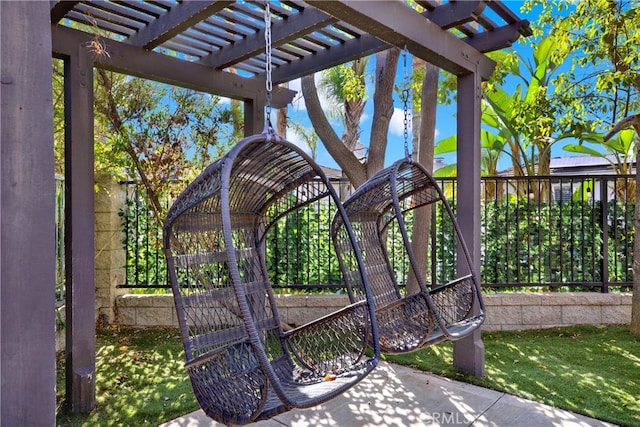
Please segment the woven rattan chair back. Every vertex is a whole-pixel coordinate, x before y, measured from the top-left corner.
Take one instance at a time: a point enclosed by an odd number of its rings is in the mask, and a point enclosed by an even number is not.
[[[375,308],[382,353],[405,353],[445,340],[455,340],[468,335],[481,325],[486,315],[479,284],[457,221],[439,186],[421,165],[407,158],[399,161],[375,174],[361,186],[343,203],[361,251]],[[349,224],[337,215],[332,224],[332,234],[339,252],[338,259],[346,259],[352,249],[343,240],[341,229]],[[420,235],[413,221],[428,222],[430,231],[436,226],[437,237],[429,240],[429,233]],[[347,264],[340,263],[347,280],[357,276],[357,271]],[[412,246],[419,239],[426,241],[427,253],[415,253]]]
[[[341,204],[330,182],[312,159],[295,146],[266,133],[243,139],[228,153],[210,166],[186,188],[170,208],[164,228],[164,241],[174,298],[186,356],[186,366],[196,397],[207,415],[223,423],[243,424],[272,417],[290,409],[314,406],[337,396],[362,379],[376,366],[380,353],[377,347],[365,354],[367,347],[377,336],[373,306],[364,298],[302,326],[291,328],[281,322],[269,278],[266,243],[275,231],[287,229],[283,223],[299,221],[301,210],[315,202],[334,206],[346,225],[343,244],[353,246],[354,237]],[[366,277],[352,275],[348,293],[367,296]],[[352,246],[344,263],[356,272],[361,262],[359,250]]]

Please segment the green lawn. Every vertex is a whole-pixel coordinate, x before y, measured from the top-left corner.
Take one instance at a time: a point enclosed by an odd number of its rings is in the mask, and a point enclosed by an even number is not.
[[[640,337],[631,335],[626,327],[573,327],[568,328],[521,332],[500,332],[483,334],[486,351],[486,378],[482,379],[467,376],[452,368],[452,345],[440,344],[421,351],[401,356],[385,356],[386,360],[509,393],[625,426],[640,426]],[[176,329],[156,328],[147,329],[112,328],[98,330],[97,345],[96,410],[89,415],[71,415],[61,402],[57,422],[58,426],[95,425],[134,426],[155,425],[192,411],[198,407],[182,367],[184,358],[179,333]],[[64,392],[64,360],[62,354],[59,358],[58,386],[59,402],[63,400],[60,394]]]
[[[57,384],[59,407],[57,419],[57,426],[154,426],[199,408],[192,391],[190,383],[183,368],[184,356],[180,335],[178,329],[158,328],[141,329],[125,328],[98,329],[97,336],[96,398],[97,408],[90,415],[71,415],[63,402],[64,384],[64,357],[61,353],[58,358],[58,380]]]
[[[466,375],[452,367],[452,345],[448,343],[435,346],[407,355],[385,357],[388,361],[412,366],[421,370],[475,384],[625,426],[640,426],[640,337],[631,334],[628,327],[606,327],[582,326],[534,331],[484,333],[486,378],[480,379]]]

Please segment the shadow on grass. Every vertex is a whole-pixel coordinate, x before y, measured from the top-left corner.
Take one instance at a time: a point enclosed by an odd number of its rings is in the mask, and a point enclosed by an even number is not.
[[[629,333],[629,327],[592,327],[587,326],[519,332],[499,332],[483,334],[486,353],[486,379],[475,378],[455,369],[452,364],[452,345],[439,344],[417,352],[400,356],[385,356],[387,361],[411,366],[421,370],[482,386],[624,426],[640,426],[640,338]],[[134,329],[130,328],[110,328],[97,331],[96,399],[97,407],[91,414],[71,414],[64,405],[64,354],[58,356],[58,398],[60,406],[56,425],[63,426],[100,425],[126,425],[137,426],[156,425],[199,409],[183,366],[184,358],[181,339],[177,329],[163,328]]]
[[[452,347],[449,343],[435,346],[408,355],[386,357],[388,361],[412,366],[421,370],[482,386],[624,426],[640,426],[640,338],[631,334],[627,326],[580,326],[576,327],[516,332],[496,332],[483,334],[486,354],[486,377],[481,379],[467,375],[452,366]]]
[[[64,354],[58,354],[58,370],[57,395],[59,408],[57,416],[57,426],[93,425],[129,425],[134,426],[155,425],[198,408],[190,383],[183,369],[184,357],[180,335],[177,329],[163,328],[136,329],[126,328],[110,328],[97,330],[96,381],[96,409],[90,414],[72,414],[64,401],[65,384],[64,375]]]

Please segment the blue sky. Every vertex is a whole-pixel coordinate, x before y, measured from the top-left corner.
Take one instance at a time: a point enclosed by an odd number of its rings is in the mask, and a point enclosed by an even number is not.
[[[389,164],[404,156],[404,131],[403,122],[404,116],[402,103],[396,96],[395,109],[388,135],[389,139],[385,162]],[[436,142],[456,133],[456,120],[455,116],[456,106],[452,105],[438,105],[435,134]],[[307,115],[304,100],[300,94],[300,79],[290,82],[289,88],[298,91],[299,95],[295,98],[293,104],[289,106],[289,115],[290,119],[308,128],[312,127]],[[368,91],[370,95],[361,124],[361,140],[364,145],[368,145],[372,118],[373,102],[371,98],[373,82],[371,77],[367,79]],[[321,165],[338,168],[335,162],[320,143],[317,152],[317,160]],[[527,14],[520,12],[521,1],[507,1],[509,7],[521,16],[533,23],[537,20],[536,8]],[[521,39],[512,46],[527,58],[531,49],[524,44]],[[397,82],[401,87],[404,75],[404,62],[401,55],[398,67]],[[293,131],[288,131],[287,139],[302,146],[305,145]],[[554,157],[570,155],[559,146],[554,148],[552,155]],[[499,168],[504,169],[510,166],[510,160],[504,155]],[[443,156],[447,164],[455,163],[455,153]],[[342,130],[338,119],[332,121],[335,131],[340,135]],[[372,76],[376,58],[372,57],[369,61],[369,76]],[[328,108],[329,102],[321,97],[321,103]],[[407,61],[409,68],[411,61],[410,56]],[[411,135],[409,135],[409,145],[411,142]]]

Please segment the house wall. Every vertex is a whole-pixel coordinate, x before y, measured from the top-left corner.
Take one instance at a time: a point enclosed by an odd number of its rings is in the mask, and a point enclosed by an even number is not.
[[[483,331],[536,329],[587,324],[598,325],[629,324],[631,317],[631,293],[509,293],[507,294],[486,294],[484,299],[487,310],[487,319],[482,327]],[[178,327],[178,323],[171,295],[136,295],[130,294],[116,297],[117,318],[118,324],[135,327],[166,326]],[[283,322],[294,325],[300,325],[340,308],[348,303],[347,297],[342,295],[321,295],[315,296],[293,295],[276,295],[278,310]]]

